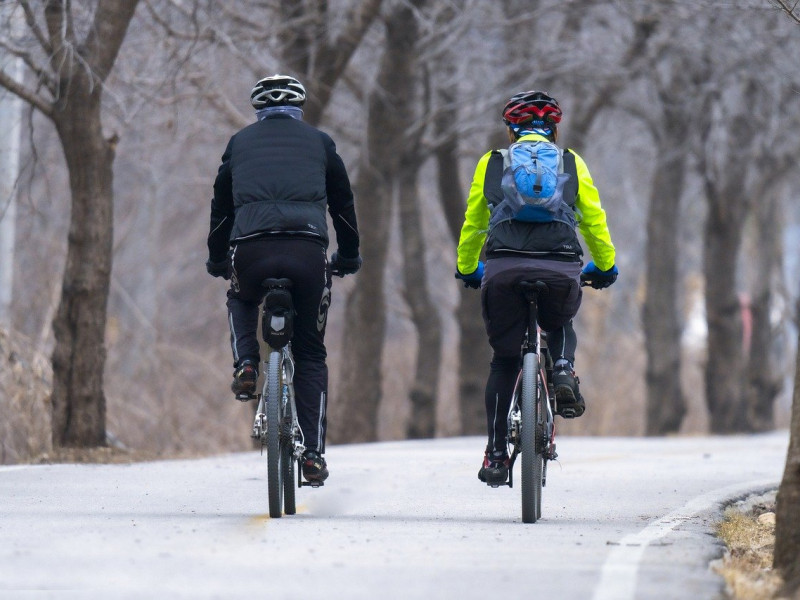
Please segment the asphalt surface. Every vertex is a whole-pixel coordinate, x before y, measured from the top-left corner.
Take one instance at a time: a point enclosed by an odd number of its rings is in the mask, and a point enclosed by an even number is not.
[[[47,465],[0,467],[0,598],[168,598],[369,599],[531,597],[596,600],[718,598],[723,582],[708,566],[723,551],[712,530],[725,502],[777,486],[783,470],[789,434],[781,432],[759,436],[663,438],[559,438],[559,462],[550,465],[541,521],[522,524],[519,488],[490,489],[476,479],[484,440],[465,438],[330,447],[327,456],[332,476],[323,488],[297,490],[298,515],[268,518],[266,460],[256,452],[196,460],[110,465]]]

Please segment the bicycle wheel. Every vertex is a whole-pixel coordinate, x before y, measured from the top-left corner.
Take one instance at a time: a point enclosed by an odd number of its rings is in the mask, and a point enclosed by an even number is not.
[[[269,513],[271,518],[280,518],[282,514],[282,504],[283,488],[281,462],[282,447],[281,440],[282,414],[281,407],[281,391],[282,387],[281,374],[281,352],[272,351],[269,358],[266,389],[267,389],[266,407],[267,423],[267,448]]]
[[[543,460],[539,450],[542,445],[539,439],[541,433],[538,423],[540,394],[538,388],[538,358],[536,354],[531,352],[524,354],[523,361],[521,404],[521,440],[522,450],[521,479],[522,519],[524,523],[535,523],[541,514],[542,474]]]

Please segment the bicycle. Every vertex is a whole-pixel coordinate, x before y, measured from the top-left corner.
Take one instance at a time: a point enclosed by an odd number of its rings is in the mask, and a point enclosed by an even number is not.
[[[310,486],[316,488],[324,484],[318,481],[308,482],[302,480],[300,462],[305,451],[305,446],[297,415],[293,382],[294,374],[294,360],[291,349],[294,308],[291,292],[292,282],[285,278],[267,278],[261,284],[266,291],[262,305],[262,336],[269,348],[268,358],[263,362],[263,391],[257,395],[243,394],[236,395],[239,400],[258,399],[251,437],[261,442],[262,452],[266,447],[267,457],[269,514],[271,518],[280,518],[282,514],[291,515],[296,514],[296,501],[294,479],[297,473],[297,487]]]
[[[513,488],[513,470],[517,457],[521,455],[521,483],[522,519],[524,523],[535,523],[541,516],[541,503],[542,489],[546,483],[547,461],[556,459],[553,389],[547,374],[552,372],[552,361],[538,326],[538,296],[547,292],[546,283],[539,281],[522,281],[519,285],[520,291],[528,303],[528,310],[526,330],[521,349],[522,367],[518,375],[508,415],[508,421],[509,471],[508,482],[501,484],[492,484],[492,488],[504,485]]]
[[[541,518],[542,493],[547,481],[547,462],[557,459],[555,438],[556,432],[554,416],[558,414],[566,419],[577,416],[572,408],[563,408],[556,414],[554,386],[552,382],[553,361],[538,324],[538,297],[547,293],[547,285],[539,280],[520,281],[519,290],[528,303],[527,325],[521,349],[522,367],[518,375],[508,415],[508,435],[507,444],[511,448],[508,481],[504,484],[513,487],[513,469],[517,456],[521,455],[521,510],[523,523],[534,523]],[[579,284],[583,287],[593,283],[582,273]]]

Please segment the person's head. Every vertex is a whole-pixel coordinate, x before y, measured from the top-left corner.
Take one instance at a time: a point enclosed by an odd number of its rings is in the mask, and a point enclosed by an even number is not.
[[[263,78],[257,82],[252,91],[250,97],[252,105],[257,111],[266,108],[280,106],[286,106],[301,107],[306,101],[306,92],[304,87],[296,78],[277,74]]]
[[[505,105],[502,112],[502,117],[509,129],[510,135],[514,140],[527,133],[541,133],[553,141],[557,140],[558,130],[558,124],[561,120],[562,114],[559,104],[555,99],[544,92],[538,91],[527,91],[513,96]]]

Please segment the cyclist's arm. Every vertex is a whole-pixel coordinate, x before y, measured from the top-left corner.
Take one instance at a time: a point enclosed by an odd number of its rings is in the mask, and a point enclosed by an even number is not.
[[[615,250],[608,227],[605,212],[602,207],[598,191],[594,184],[590,173],[583,159],[576,153],[570,149],[575,157],[579,186],[578,197],[576,203],[578,227],[585,241],[593,260],[598,268],[604,271],[611,268],[615,263]]]
[[[492,152],[487,152],[479,161],[476,167],[467,202],[464,223],[462,227],[457,252],[457,268],[460,273],[467,274],[473,273],[477,269],[481,251],[486,238],[490,216],[489,206],[483,191],[487,165]]]
[[[234,221],[234,209],[232,193],[232,177],[230,167],[230,161],[233,139],[232,137],[223,155],[214,186],[214,194],[211,205],[210,233],[207,240],[210,260],[214,262],[221,262],[226,259],[229,247],[229,240]]]
[[[358,257],[360,240],[359,236],[353,195],[348,175],[344,164],[337,152],[333,140],[327,136],[324,137],[327,157],[326,184],[326,192],[328,200],[328,209],[336,234],[338,250],[342,256],[350,258]]]

